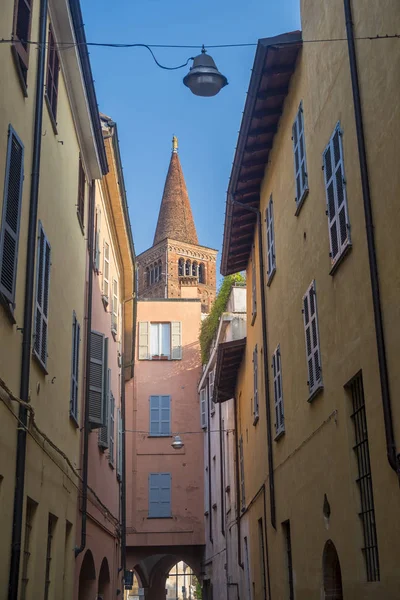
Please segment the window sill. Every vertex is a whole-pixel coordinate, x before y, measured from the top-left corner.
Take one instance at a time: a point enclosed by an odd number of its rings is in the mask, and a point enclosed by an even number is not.
[[[148,516],[147,519],[150,520],[166,520],[170,519],[170,520],[174,518],[172,516],[164,517],[156,517]]]
[[[346,256],[348,255],[352,248],[352,244],[349,242],[344,249],[341,254],[335,261],[333,264],[329,273],[332,277],[334,275],[340,265],[343,261]]]
[[[20,59],[18,53],[14,44],[11,45],[11,50],[12,54],[19,81],[23,95],[26,99],[28,96],[27,86],[20,64]]]
[[[150,434],[146,437],[151,438],[171,438],[173,437],[172,434],[168,433],[169,434]]]
[[[298,216],[300,212],[305,200],[308,195],[309,191],[309,189],[307,186],[304,190],[299,202],[296,202],[296,207],[295,216]]]
[[[85,230],[83,222],[82,217],[79,211],[77,210],[76,212],[78,220],[81,230],[81,231],[83,235],[85,234]]]
[[[273,279],[276,272],[276,266],[274,266],[272,270],[270,275],[268,276],[267,283],[268,288],[271,284]]]
[[[12,304],[5,298],[3,294],[0,293],[0,303],[3,307],[6,314],[9,320],[12,325],[16,324],[16,320],[14,314],[14,308]]]
[[[57,135],[58,135],[57,124],[56,120],[53,114],[53,112],[48,97],[46,92],[45,95],[44,95],[48,111],[53,130],[54,134]]]
[[[323,391],[324,387],[322,383],[318,385],[318,386],[310,395],[307,401],[310,403]]]
[[[48,375],[48,372],[46,367],[36,352],[35,348],[34,350],[33,348],[32,354],[35,361],[43,372],[45,374],[43,375]]]
[[[169,356],[167,355],[155,355],[149,358],[151,359],[148,360],[165,361],[171,360]]]
[[[256,414],[254,417],[253,422],[253,426],[256,426],[259,420],[259,414]]]
[[[70,411],[69,416],[70,420],[72,424],[73,424],[75,428],[79,428],[79,424],[77,416],[76,416],[71,412]]]
[[[274,440],[276,442],[283,437],[285,433],[285,429],[284,428],[282,429],[276,433]]]

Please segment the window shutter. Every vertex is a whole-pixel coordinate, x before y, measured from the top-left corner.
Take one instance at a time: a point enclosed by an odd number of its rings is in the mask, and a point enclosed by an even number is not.
[[[165,435],[170,435],[170,404],[171,400],[170,396],[150,396],[150,435],[160,436]]]
[[[215,410],[215,404],[213,399],[214,395],[214,385],[215,371],[213,370],[209,372],[208,383],[208,389],[210,404],[210,408],[211,414],[214,414]]]
[[[259,411],[258,388],[258,349],[256,344],[253,354],[253,415],[255,419],[259,417]]]
[[[252,261],[252,324],[254,321],[256,316],[257,310],[257,298],[256,279],[256,275],[255,252],[255,247],[253,246],[251,259]]]
[[[200,390],[200,408],[201,422],[201,426],[204,430],[207,426],[206,413],[206,388],[204,388]]]
[[[118,283],[114,278],[113,281],[113,285],[112,308],[112,315],[111,317],[112,321],[111,326],[111,330],[114,335],[117,335],[118,331]]]
[[[272,195],[266,210],[266,220],[267,242],[267,270],[268,280],[272,277],[276,267],[275,250],[274,231],[273,210],[273,206]]]
[[[109,404],[110,408],[109,413],[109,429],[108,433],[109,437],[109,442],[108,446],[109,454],[109,463],[114,466],[114,451],[115,441],[114,443],[115,437],[115,400],[113,395],[110,391],[110,399]]]
[[[244,463],[243,440],[242,434],[239,439],[239,456],[240,472],[240,476],[241,498],[241,503],[242,509],[245,508],[246,504],[245,499],[245,494]]]
[[[313,280],[303,299],[303,313],[305,333],[307,363],[308,371],[308,383],[310,396],[318,389],[322,386],[322,376],[320,350],[319,336],[317,314],[317,305],[315,283]]]
[[[104,240],[103,255],[103,294],[108,302],[109,300],[109,244]]]
[[[156,518],[163,518],[171,516],[171,477],[170,473],[151,473],[149,476],[149,517]]]
[[[342,139],[340,125],[338,124],[323,154],[323,165],[327,206],[328,226],[330,245],[330,256],[333,265],[351,242],[350,237],[350,225],[348,215],[346,188],[344,174],[344,169]]]
[[[305,140],[304,133],[304,127],[303,106],[301,102],[292,129],[292,134],[294,158],[296,190],[296,202],[299,206],[305,196],[305,192],[308,191],[308,182],[306,162]]]
[[[276,423],[275,421],[276,436],[285,431],[284,420],[283,398],[282,379],[281,362],[280,347],[278,346],[274,353],[272,358],[273,380],[274,389],[275,411]]]
[[[171,360],[182,360],[182,324],[179,320],[179,322],[171,322],[171,337],[172,345]]]
[[[104,422],[104,405],[105,401],[104,394],[104,371],[105,343],[104,334],[93,331],[91,333],[90,364],[89,395],[89,421],[92,428],[98,428],[103,426]]]
[[[149,344],[150,324],[147,322],[139,322],[139,360],[147,360],[150,358],[149,349]]]
[[[118,445],[117,456],[117,475],[120,479],[122,475],[122,450],[123,452],[122,446],[123,442],[122,427],[122,417],[121,410],[117,408],[117,419],[118,437],[117,441]]]
[[[36,306],[34,351],[42,366],[46,368],[47,362],[48,319],[49,301],[50,265],[50,245],[44,231],[41,223],[39,223],[39,236],[38,245],[37,268],[36,297]]]
[[[70,415],[74,417],[77,421],[78,415],[78,396],[79,388],[78,384],[79,378],[79,359],[80,337],[80,326],[77,320],[75,312],[73,312],[72,341],[71,371],[71,381],[70,404]]]
[[[0,234],[0,292],[10,305],[14,306],[15,302],[15,294],[18,252],[19,233],[21,212],[22,194],[23,181],[24,177],[23,171],[24,163],[24,147],[22,143],[10,125],[9,125],[3,205],[3,210]]]
[[[161,396],[157,395],[158,396],[150,396],[150,435],[159,435],[160,431],[160,412]]]
[[[99,437],[98,444],[103,448],[109,448],[109,422],[111,410],[110,406],[111,374],[111,369],[105,368],[105,372],[107,379],[104,389],[104,407],[105,411],[104,418],[104,424],[99,430]],[[105,338],[105,354],[108,354],[108,340],[109,339]],[[104,362],[106,365],[106,358]]]
[[[94,268],[98,273],[100,269],[100,238],[101,216],[101,212],[99,208],[96,208],[95,227],[94,253]]]

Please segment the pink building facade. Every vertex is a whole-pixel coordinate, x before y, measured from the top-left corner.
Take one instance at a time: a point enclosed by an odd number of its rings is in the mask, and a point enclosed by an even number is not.
[[[145,597],[151,600],[165,600],[166,574],[181,559],[191,566],[197,576],[201,575],[201,563],[204,546],[204,518],[203,443],[197,387],[201,374],[199,331],[201,320],[201,298],[188,298],[138,301],[136,361],[134,381],[129,383],[126,390],[127,418],[126,429],[127,457],[127,568],[136,571]],[[171,445],[177,433],[182,438],[183,448],[176,450]]]

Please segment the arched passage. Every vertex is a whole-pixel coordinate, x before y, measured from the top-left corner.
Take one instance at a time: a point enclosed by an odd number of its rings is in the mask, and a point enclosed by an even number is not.
[[[101,566],[99,575],[98,588],[98,596],[103,600],[110,600],[111,596],[110,595],[111,590],[110,575],[108,563],[107,559],[104,556]]]
[[[91,600],[95,597],[96,593],[96,574],[94,561],[93,556],[90,550],[87,550],[84,557],[81,567],[79,577],[79,591],[78,600]]]
[[[325,545],[323,555],[323,574],[324,596],[325,600],[343,600],[343,594],[341,572],[339,558],[335,546],[331,540],[328,540]]]

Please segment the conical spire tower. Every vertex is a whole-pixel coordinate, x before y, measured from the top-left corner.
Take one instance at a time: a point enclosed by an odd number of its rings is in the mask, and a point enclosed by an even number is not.
[[[178,140],[174,135],[173,140],[172,153],[159,212],[158,220],[153,245],[154,245],[167,238],[195,245],[198,245],[198,239],[191,208],[190,202],[184,177],[178,154]]]

